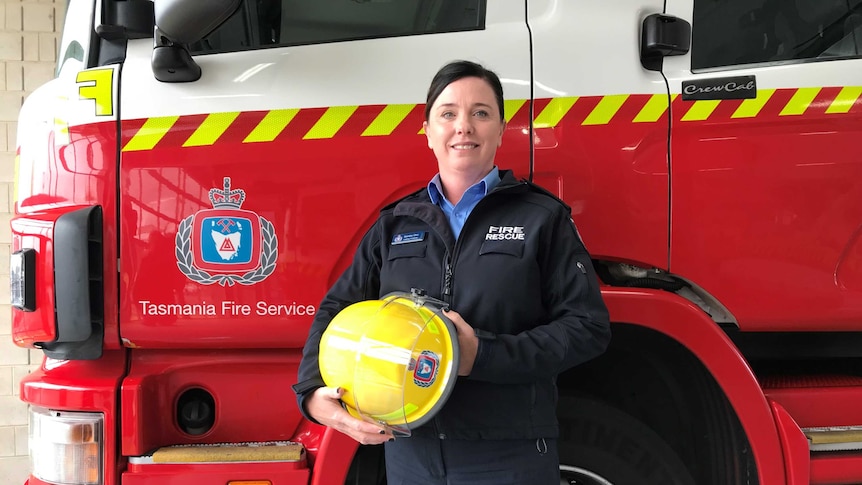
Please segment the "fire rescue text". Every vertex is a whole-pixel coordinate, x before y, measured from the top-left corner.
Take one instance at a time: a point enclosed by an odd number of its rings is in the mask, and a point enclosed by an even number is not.
[[[486,240],[524,240],[525,238],[524,226],[489,226],[488,232],[486,235]]]

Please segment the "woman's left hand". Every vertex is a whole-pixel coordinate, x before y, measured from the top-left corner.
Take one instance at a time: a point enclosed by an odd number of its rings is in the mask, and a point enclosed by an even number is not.
[[[460,359],[458,373],[459,376],[467,376],[471,373],[476,357],[478,350],[478,339],[472,326],[467,323],[459,313],[453,310],[444,310],[445,314],[454,324],[456,328],[460,350]]]

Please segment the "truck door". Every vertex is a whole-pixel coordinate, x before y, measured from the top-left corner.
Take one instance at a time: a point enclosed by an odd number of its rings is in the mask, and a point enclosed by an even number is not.
[[[664,58],[664,70],[672,93],[671,180],[671,271],[697,284],[724,303],[745,330],[815,330],[829,322],[831,330],[857,329],[862,313],[862,160],[859,153],[862,118],[862,5],[859,0],[732,0],[720,2],[701,0],[667,0],[667,13],[692,22],[692,45],[689,55]]]
[[[667,110],[669,99],[661,73],[645,70],[639,62],[640,26],[644,15],[663,11],[663,1],[598,1],[558,2],[532,0],[529,4],[529,21],[533,36],[535,89],[535,181],[556,192],[572,209],[573,218],[591,255],[598,259],[625,260],[644,267],[667,268],[668,221]]]
[[[497,164],[526,178],[529,168],[529,138],[526,133],[530,77],[529,41],[523,0],[418,1],[283,0],[243,2],[236,14],[206,38],[190,47],[203,75],[197,82],[168,84],[155,81],[150,67],[153,40],[130,41],[122,81],[122,137],[120,182],[125,232],[121,235],[121,333],[130,347],[302,347],[318,301],[351,259],[356,244],[384,205],[425,185],[436,172],[436,162],[421,131],[425,94],[435,71],[454,59],[477,60],[503,77],[509,118],[522,116],[522,123],[510,125]]]
[[[129,41],[121,82],[122,126],[119,192],[121,200],[120,271],[120,337],[130,352],[129,376],[123,381],[122,455],[138,456],[164,445],[195,442],[190,433],[205,433],[210,442],[272,441],[286,439],[301,420],[290,384],[295,383],[299,354],[322,296],[353,258],[354,249],[383,206],[426,185],[438,168],[422,130],[426,90],[436,70],[454,59],[478,60],[500,74],[515,117],[529,98],[530,70],[529,41],[523,0],[369,1],[339,0],[246,0],[222,26],[190,47],[203,75],[193,83],[156,82],[151,67],[154,40]],[[526,178],[529,167],[528,116],[508,129],[496,162]],[[204,419],[177,414],[180,406],[209,410]],[[278,406],[256,406],[258,395]]]

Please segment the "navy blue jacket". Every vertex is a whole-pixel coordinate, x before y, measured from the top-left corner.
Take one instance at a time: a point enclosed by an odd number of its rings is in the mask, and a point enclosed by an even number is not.
[[[411,288],[422,288],[432,297],[448,302],[480,336],[479,352],[470,376],[459,378],[448,400],[435,418],[414,431],[413,435],[458,439],[557,438],[556,401],[556,376],[563,371],[602,354],[610,339],[609,319],[590,258],[577,233],[568,207],[549,193],[529,183],[516,180],[510,171],[503,171],[500,184],[484,197],[471,212],[457,242],[441,209],[432,203],[425,188],[383,209],[379,217],[360,243],[351,266],[342,274],[324,298],[312,324],[299,369],[297,392],[301,410],[307,394],[323,384],[317,363],[320,337],[330,321],[342,308],[360,300],[376,299],[395,291],[409,292]],[[398,244],[398,236],[413,235],[414,242]]]

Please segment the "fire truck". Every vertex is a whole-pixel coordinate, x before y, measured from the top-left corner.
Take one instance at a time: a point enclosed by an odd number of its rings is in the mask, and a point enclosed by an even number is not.
[[[48,483],[86,485],[212,484],[263,485],[385,483],[380,446],[366,446],[302,418],[291,390],[307,331],[324,292],[348,264],[358,242],[383,206],[426,185],[437,168],[422,131],[425,91],[436,69],[457,58],[478,61],[501,75],[508,126],[495,163],[548,189],[566,202],[596,266],[612,320],[613,340],[606,355],[558,376],[562,484],[862,484],[862,81],[862,3],[858,0],[342,0],[70,0],[54,79],[27,97],[18,122],[11,267],[12,333],[15,344],[44,351],[44,363],[21,382],[20,397],[30,405],[31,485]]]

